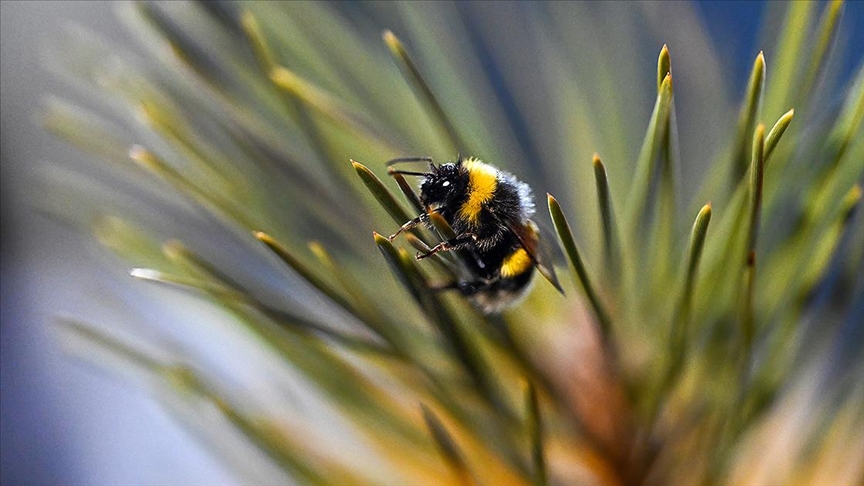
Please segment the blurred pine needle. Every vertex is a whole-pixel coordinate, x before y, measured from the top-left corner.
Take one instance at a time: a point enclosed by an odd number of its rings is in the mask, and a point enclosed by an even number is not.
[[[609,60],[632,58],[641,33],[664,39],[639,20],[657,14],[657,4],[632,5],[611,30],[589,20],[621,14],[621,8],[603,4],[376,4],[171,2],[121,4],[117,9],[146,54],[124,51],[91,33],[73,29],[61,36],[47,64],[93,97],[100,115],[58,98],[45,104],[45,128],[92,154],[91,186],[49,171],[48,184],[74,199],[47,198],[47,209],[92,232],[139,279],[200,296],[221,319],[180,311],[170,293],[148,294],[143,283],[123,282],[171,321],[172,333],[58,319],[62,343],[115,371],[127,370],[145,379],[177,418],[248,482],[332,484],[860,484],[864,478],[864,326],[864,225],[860,209],[864,170],[864,65],[848,87],[823,72],[836,41],[842,4],[789,3],[776,45],[756,57],[745,93],[696,106],[711,116],[684,119],[676,110],[695,99],[675,100],[678,90],[719,89],[722,81],[678,71],[673,50],[663,44],[654,72]],[[451,160],[460,151],[514,172],[548,197],[549,213],[574,276],[563,297],[539,277],[526,301],[499,316],[483,316],[458,296],[429,290],[459,271],[459,258],[443,254],[419,264],[412,254],[436,244],[438,235],[423,227],[410,232],[410,250],[383,238],[418,211],[416,195],[403,178],[388,179],[383,161],[408,154]],[[520,41],[537,51],[531,69],[507,61]],[[215,366],[207,341],[239,360],[235,367]],[[503,29],[524,24],[533,34],[503,40],[491,22]],[[710,70],[706,58],[694,55],[681,65]],[[710,151],[691,138],[697,129],[713,140]],[[693,36],[705,36],[694,17],[683,14]],[[249,393],[264,380],[271,393]],[[245,456],[271,467],[254,468]]]

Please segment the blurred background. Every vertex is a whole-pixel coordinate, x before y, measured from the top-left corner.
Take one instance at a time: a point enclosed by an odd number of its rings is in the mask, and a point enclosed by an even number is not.
[[[114,302],[102,302],[94,310],[108,271],[90,254],[89,243],[79,234],[33,211],[32,201],[40,196],[36,170],[43,161],[73,164],[84,156],[42,131],[36,119],[39,103],[49,93],[58,93],[75,100],[67,85],[48,74],[40,65],[40,49],[44,41],[70,23],[76,23],[128,47],[136,46],[114,15],[110,2],[1,2],[2,61],[0,87],[2,94],[0,136],[2,140],[2,301],[2,333],[0,355],[2,362],[2,411],[0,427],[2,434],[2,484],[236,484],[229,471],[197,445],[193,437],[181,430],[143,390],[106,377],[103,373],[68,359],[52,339],[48,324],[53,316],[84,313],[108,322],[123,315]],[[734,73],[734,85],[726,86],[732,99],[740,97],[755,54],[760,50],[759,25],[772,20],[763,18],[765,4],[758,2],[700,2],[694,6],[710,36],[722,64]],[[864,2],[848,2],[841,29],[849,48],[839,76],[847,80],[860,61],[864,46],[864,29],[849,29],[855,18],[859,27],[864,16]],[[676,30],[674,14],[665,19],[670,30]],[[645,48],[656,56],[659,45]]]
[[[38,165],[50,161],[73,165],[86,157],[41,129],[37,116],[41,102],[48,93],[62,93],[76,99],[77,92],[45,71],[42,52],[47,40],[72,23],[100,33],[129,48],[135,44],[116,17],[112,2],[10,2],[2,1],[2,83],[2,254],[2,386],[0,425],[2,432],[2,485],[234,484],[230,474],[197,445],[194,438],[175,426],[159,406],[141,389],[121,382],[92,367],[74,361],[60,349],[50,327],[50,320],[59,315],[82,315],[85,309],[99,308],[107,320],[120,317],[105,298],[104,282],[111,279],[93,256],[88,241],[79,233],[55,223],[35,211],[32,201],[39,196]]]

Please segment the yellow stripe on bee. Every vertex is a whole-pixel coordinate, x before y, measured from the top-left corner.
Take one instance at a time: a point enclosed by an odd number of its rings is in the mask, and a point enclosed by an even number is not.
[[[465,167],[469,175],[469,183],[468,200],[462,204],[458,215],[476,224],[479,218],[484,203],[491,199],[497,186],[497,170],[490,166],[476,159],[471,158],[463,162],[463,167]]]
[[[504,260],[501,267],[500,272],[501,277],[506,278],[511,278],[521,274],[528,270],[533,264],[533,262],[526,250],[520,247],[519,249],[507,256]]]

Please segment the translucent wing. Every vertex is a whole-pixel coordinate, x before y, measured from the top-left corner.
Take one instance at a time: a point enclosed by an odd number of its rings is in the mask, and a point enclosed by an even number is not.
[[[554,269],[554,263],[563,261],[563,254],[557,245],[555,237],[548,230],[544,231],[531,219],[524,223],[515,225],[510,228],[520,241],[522,246],[532,259],[538,270],[559,292],[564,293]]]

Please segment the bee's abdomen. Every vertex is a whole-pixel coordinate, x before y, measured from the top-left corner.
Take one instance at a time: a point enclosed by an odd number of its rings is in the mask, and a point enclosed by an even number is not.
[[[505,257],[499,270],[501,278],[513,278],[526,272],[533,268],[533,262],[527,251],[523,248],[519,247]]]
[[[511,305],[525,295],[532,278],[534,265],[530,265],[520,273],[509,277],[502,277],[489,284],[478,286],[468,285],[461,289],[462,293],[471,299],[473,303],[486,313],[496,313]]]

